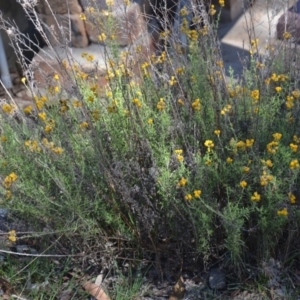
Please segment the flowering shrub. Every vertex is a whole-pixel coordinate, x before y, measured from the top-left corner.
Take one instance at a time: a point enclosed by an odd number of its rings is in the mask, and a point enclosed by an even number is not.
[[[97,237],[96,231],[103,236],[128,241],[137,248],[156,252],[156,245],[162,240],[172,241],[174,255],[197,253],[205,260],[211,259],[212,255],[226,255],[237,265],[243,260],[251,262],[250,253],[260,259],[279,252],[278,243],[288,243],[290,232],[299,228],[300,174],[299,154],[300,136],[300,92],[291,72],[261,63],[257,54],[257,40],[252,40],[250,68],[242,81],[237,83],[226,79],[223,63],[215,45],[213,26],[193,32],[189,32],[189,63],[180,54],[163,52],[140,64],[140,81],[135,77],[132,69],[124,64],[126,54],[109,58],[106,78],[110,84],[99,88],[93,79],[76,65],[73,71],[74,91],[70,92],[58,74],[52,75],[56,85],[50,86],[46,94],[35,97],[35,105],[25,107],[22,122],[12,117],[17,107],[7,102],[1,106],[1,140],[0,173],[2,177],[2,204],[22,214],[29,214],[37,226],[49,222],[54,230],[63,230],[70,235]],[[84,52],[83,57],[90,62],[95,58]],[[216,14],[215,8],[211,5],[210,15]],[[162,70],[167,70],[169,76],[162,76]],[[57,98],[54,103],[48,104],[51,97]],[[160,83],[152,74],[159,74]],[[68,98],[60,92],[65,89]],[[255,66],[265,70],[260,73]],[[10,240],[17,235],[10,234]]]

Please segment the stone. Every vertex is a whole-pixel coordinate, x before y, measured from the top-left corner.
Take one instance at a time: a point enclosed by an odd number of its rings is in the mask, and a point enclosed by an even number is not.
[[[85,22],[81,20],[79,14],[67,15],[39,15],[41,19],[47,26],[45,30],[46,35],[51,45],[54,46],[63,44],[64,45],[66,44],[65,40],[71,36],[71,46],[77,48],[81,48],[86,47],[89,43],[89,41],[86,33]],[[58,26],[62,27],[63,33],[60,30]]]
[[[225,275],[223,271],[217,268],[214,268],[210,270],[209,275],[209,285],[211,289],[222,289],[226,286],[226,282]]]
[[[280,17],[277,24],[277,38],[279,39],[283,39],[284,37],[284,33],[286,32],[290,33],[293,38],[298,42],[300,38],[300,16],[299,12],[288,11],[283,14]]]
[[[36,7],[38,13],[48,15],[52,15],[52,11],[55,14],[78,14],[82,12],[83,10],[78,0],[69,0],[65,1],[59,0],[50,0],[52,1],[44,0],[40,0],[39,2],[38,0],[38,4]],[[50,4],[50,8],[48,4],[48,2]]]
[[[107,74],[107,65],[106,60],[110,57],[114,57],[110,54],[109,47],[101,45],[92,44],[84,49],[85,52],[94,56],[94,60],[89,62],[81,56],[84,50],[77,48],[68,49],[69,51],[64,50],[61,46],[56,46],[53,50],[47,46],[35,56],[32,63],[32,67],[37,87],[44,87],[53,84],[53,77],[55,73],[59,74],[62,81],[67,86],[73,84],[70,75],[74,72],[71,72],[71,66],[63,67],[61,61],[64,60],[70,62],[74,65],[75,62],[79,66],[81,71],[89,74],[88,81],[90,77],[101,89],[108,83]],[[141,65],[150,59],[151,55],[155,53],[155,48],[149,35],[142,36],[132,44],[127,47],[122,49],[124,53],[127,53],[127,57],[125,62],[125,67],[129,68],[136,79],[141,78]]]
[[[104,33],[106,37],[113,37],[113,42],[120,46],[127,46],[131,44],[142,34],[146,31],[146,24],[141,12],[140,6],[136,3],[130,3],[129,5],[125,5],[122,0],[115,1],[115,5],[111,9],[111,14],[107,14],[107,10],[103,11],[96,11],[92,13],[86,13],[87,19],[86,25],[87,33],[91,42],[99,43],[99,35]],[[106,40],[103,40],[102,44],[107,44]]]

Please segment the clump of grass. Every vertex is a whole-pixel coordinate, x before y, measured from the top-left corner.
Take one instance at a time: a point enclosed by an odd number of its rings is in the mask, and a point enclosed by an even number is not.
[[[1,104],[1,135],[0,164],[2,204],[30,221],[38,232],[47,224],[54,231],[64,231],[64,239],[84,241],[76,250],[92,248],[99,238],[105,242],[111,238],[118,240],[119,246],[131,245],[139,256],[148,251],[157,255],[156,266],[160,271],[160,257],[162,253],[178,257],[200,255],[204,261],[224,254],[242,271],[246,264],[256,262],[294,250],[291,241],[298,235],[299,219],[298,202],[300,198],[299,182],[300,108],[300,89],[293,76],[293,70],[287,70],[279,64],[263,63],[255,52],[256,39],[251,44],[250,65],[240,82],[226,79],[215,31],[216,24],[207,25],[191,30],[182,27],[189,40],[188,61],[175,49],[167,49],[139,65],[141,77],[139,82],[126,62],[126,54],[109,57],[106,77],[109,83],[102,89],[77,66],[73,71],[74,90],[66,89],[59,74],[53,74],[53,83],[44,94],[35,96],[33,105],[26,107],[22,113],[10,102]],[[88,54],[84,55],[89,62],[95,59]],[[22,117],[13,118],[15,111]],[[288,48],[289,39],[283,43]],[[53,96],[57,100],[48,102]]]

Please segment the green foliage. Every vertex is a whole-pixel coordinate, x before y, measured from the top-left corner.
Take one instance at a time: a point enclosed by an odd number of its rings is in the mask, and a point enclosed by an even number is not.
[[[69,92],[58,74],[54,74],[54,81],[45,94],[35,96],[35,106],[25,108],[18,118],[14,115],[17,109],[11,103],[1,104],[1,133],[0,164],[2,204],[21,216],[30,219],[38,231],[49,223],[53,231],[64,231],[66,237],[84,237],[88,240],[97,239],[99,231],[104,240],[109,237],[128,241],[139,250],[144,249],[155,252],[161,240],[169,241],[179,254],[200,254],[208,260],[212,252],[222,254],[226,251],[235,265],[251,261],[249,253],[259,261],[279,252],[279,240],[285,248],[286,234],[299,228],[299,198],[300,92],[291,73],[275,71],[273,65],[261,65],[259,56],[251,55],[250,67],[246,70],[242,82],[227,79],[214,34],[203,29],[199,32],[202,43],[190,39],[189,62],[175,51],[173,56],[164,52],[138,65],[142,78],[137,78],[121,56],[108,57],[107,86],[99,87],[92,78],[85,79],[84,71],[77,67],[73,71],[74,90]],[[123,289],[116,292],[121,299],[132,299],[140,283],[133,283],[130,295],[125,295]],[[162,70],[167,70],[167,78]]]

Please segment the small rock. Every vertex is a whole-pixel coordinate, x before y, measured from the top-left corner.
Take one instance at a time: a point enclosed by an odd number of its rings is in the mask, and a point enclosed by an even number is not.
[[[211,289],[222,289],[225,287],[226,283],[225,276],[224,272],[219,269],[215,268],[213,269],[211,269],[209,275],[209,284]]]
[[[28,245],[17,245],[16,248],[16,252],[19,253],[35,254],[38,254],[36,250],[32,248],[27,246]]]

